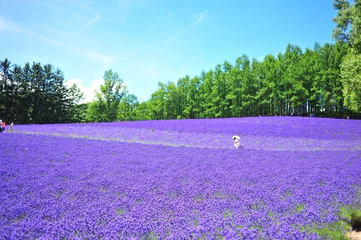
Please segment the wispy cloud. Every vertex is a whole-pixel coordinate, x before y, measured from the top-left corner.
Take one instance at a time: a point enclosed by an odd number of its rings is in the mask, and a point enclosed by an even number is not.
[[[89,57],[93,59],[102,61],[105,65],[108,65],[112,63],[113,62],[112,58],[106,56],[99,53],[93,52],[86,52],[85,54]]]
[[[198,24],[204,20],[207,14],[207,12],[202,12],[194,16],[195,20],[189,27],[191,29],[198,25]]]
[[[205,19],[207,14],[206,12],[201,12],[203,13],[200,13],[194,16],[195,20],[182,31],[182,35],[184,35],[190,31],[198,25]]]
[[[0,15],[0,31],[7,31],[18,32],[22,31],[20,27],[18,25],[11,21],[1,17]]]
[[[48,45],[69,51],[73,51],[95,60],[100,61],[106,66],[107,66],[113,62],[113,59],[103,54],[79,47],[69,43],[69,41],[59,40],[41,35],[35,33],[26,29],[25,29],[13,22],[0,16],[0,31],[4,31],[17,32],[36,39]],[[95,21],[101,17],[96,17],[86,25],[88,27]]]
[[[207,12],[203,12],[196,14],[194,17],[195,20],[192,22],[185,28],[176,35],[172,40],[176,40],[184,36],[193,29],[201,23],[206,18],[207,14]]]
[[[79,33],[78,36],[82,35],[90,26],[101,19],[101,18],[98,14],[97,16],[89,20],[87,23]]]
[[[69,51],[76,52],[89,58],[94,60],[101,61],[105,66],[109,66],[113,61],[114,60],[110,57],[106,56],[103,54],[86,49],[75,46],[67,42],[41,36],[31,33],[31,36],[34,36],[41,41],[49,45],[62,49]]]

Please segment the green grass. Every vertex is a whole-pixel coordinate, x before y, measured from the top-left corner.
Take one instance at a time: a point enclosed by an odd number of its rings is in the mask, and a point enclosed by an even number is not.
[[[304,208],[304,205],[302,204],[300,204],[296,206],[295,211],[296,213],[300,213]]]
[[[126,210],[122,208],[118,208],[116,211],[118,216],[120,216],[124,214],[125,212],[126,214]]]
[[[232,218],[233,216],[233,214],[231,210],[230,209],[226,209],[224,213],[223,214],[223,218]]]
[[[318,235],[323,239],[334,239],[345,240],[350,239],[344,234],[352,229],[359,228],[361,225],[361,206],[344,206],[340,208],[339,215],[339,220],[336,222],[331,224],[320,226],[315,225],[305,226],[300,226],[300,231],[314,232]]]
[[[341,207],[340,212],[340,217],[345,221],[353,228],[360,228],[361,226],[361,206],[349,206],[347,207]]]

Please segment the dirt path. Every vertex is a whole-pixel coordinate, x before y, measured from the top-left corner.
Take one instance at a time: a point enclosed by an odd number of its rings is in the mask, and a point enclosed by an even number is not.
[[[353,231],[349,233],[348,232],[347,237],[348,237],[352,240],[361,240],[361,231],[355,232],[357,231]]]

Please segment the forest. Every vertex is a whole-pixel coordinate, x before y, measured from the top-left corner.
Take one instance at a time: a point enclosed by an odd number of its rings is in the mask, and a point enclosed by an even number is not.
[[[137,97],[129,92],[119,74],[111,69],[104,73],[104,81],[92,102],[80,104],[83,94],[76,84],[68,88],[65,84],[64,73],[50,64],[28,63],[22,66],[13,63],[6,58],[0,62],[0,117],[7,122],[22,123],[112,122],[117,121],[168,119],[221,118],[258,116],[304,116],[350,118],[361,118],[361,35],[357,33],[361,26],[361,1],[357,0],[352,4],[345,0],[335,0],[333,4],[338,14],[333,20],[336,24],[333,34],[334,43],[326,43],[322,45],[316,42],[313,48],[301,49],[298,45],[288,44],[283,52],[276,56],[269,54],[261,61],[242,54],[234,63],[226,61],[207,71],[203,71],[197,76],[192,77],[188,75],[167,83],[159,82],[157,90],[151,95],[148,101],[140,102]]]

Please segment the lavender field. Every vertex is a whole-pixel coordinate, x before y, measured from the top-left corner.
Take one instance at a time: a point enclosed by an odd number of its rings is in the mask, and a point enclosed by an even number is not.
[[[343,236],[350,227],[350,211],[361,212],[361,120],[351,120],[287,117],[257,117],[253,118],[148,121],[109,123],[34,125],[15,125],[15,131],[0,134],[1,147],[0,154],[0,239],[218,239],[319,239],[326,237]],[[241,135],[239,150],[233,147],[232,135]]]

